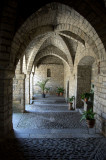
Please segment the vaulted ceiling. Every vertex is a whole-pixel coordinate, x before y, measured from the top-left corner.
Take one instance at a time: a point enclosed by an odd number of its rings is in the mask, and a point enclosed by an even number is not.
[[[78,44],[78,40],[75,40],[77,39],[71,37],[70,34],[70,33],[69,31],[66,35],[64,32],[64,35],[61,35],[61,33],[55,33],[54,31],[54,34],[50,36],[50,37],[46,39],[39,49],[39,50],[35,58],[36,63],[37,65],[37,59],[39,62],[40,56],[41,58],[46,55],[46,56],[53,55],[55,56],[56,55],[67,62],[69,64],[70,64],[70,60],[71,58],[74,65],[75,56]],[[69,54],[67,57],[68,52]]]
[[[69,65],[70,69],[73,68],[75,61],[78,45],[81,45],[80,49],[83,45],[83,50],[86,49],[89,53],[89,48],[93,49],[92,50],[92,55],[95,54],[97,59],[99,58],[101,59],[105,59],[106,57],[104,47],[101,41],[101,40],[95,30],[87,20],[72,8],[63,4],[59,3],[51,3],[44,6],[30,16],[20,28],[16,34],[13,41],[12,48],[11,52],[13,56],[11,59],[17,64],[18,60],[22,55],[22,54],[25,55],[27,64],[27,68],[28,72],[30,72],[32,68],[33,65],[41,64],[42,60],[46,57],[51,55],[59,58],[63,61]],[[104,7],[104,6],[101,2],[101,7],[105,8]],[[86,0],[84,1],[89,4],[90,3]],[[98,0],[97,5],[99,2]],[[101,20],[105,21],[104,19]],[[78,53],[81,54],[81,52]]]

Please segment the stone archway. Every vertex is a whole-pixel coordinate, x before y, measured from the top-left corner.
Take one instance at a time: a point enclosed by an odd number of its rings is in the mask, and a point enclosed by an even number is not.
[[[79,108],[83,106],[83,102],[81,100],[81,96],[83,93],[90,92],[91,88],[92,79],[94,78],[92,74],[92,66],[95,61],[94,57],[88,56],[86,56],[82,58],[79,62],[77,68],[77,98],[76,107],[80,107]]]
[[[44,12],[44,8],[37,12],[40,14],[36,16],[36,13],[31,16],[24,24],[17,33],[14,38],[13,44],[12,47],[12,54],[15,46],[17,49],[14,54],[15,56],[16,54],[19,59],[21,55],[22,54],[26,54],[27,60],[27,68],[28,74],[30,74],[32,69],[33,63],[36,58],[37,54],[42,48],[42,46],[45,46],[45,42],[49,37],[53,37],[55,33],[63,39],[62,42],[60,39],[60,41],[63,45],[63,52],[67,55],[67,59],[71,58],[70,59],[72,69],[74,65],[74,70],[76,73],[75,69],[78,64],[79,59],[83,58],[86,55],[95,57],[96,61],[96,62],[101,61],[101,68],[103,63],[105,66],[105,61],[106,57],[105,50],[100,38],[99,39],[98,35],[94,29],[89,23],[89,22],[80,15],[76,11],[69,7],[61,4],[58,4],[58,6],[63,6],[64,9],[60,10],[57,6],[57,3],[54,3],[52,7],[52,4],[45,5],[48,9],[48,13],[53,14],[51,15],[55,16],[55,12],[57,11],[57,18],[55,22],[53,20],[54,18],[52,19],[48,18],[47,14],[42,14],[43,10]],[[73,40],[75,45],[74,49],[70,50],[69,46],[71,46],[71,42],[67,44],[67,38]],[[76,84],[72,83],[75,85],[70,85],[71,87],[71,95],[75,94],[75,92],[73,88],[73,86],[77,88]],[[14,55],[11,59],[12,59],[14,64],[17,64],[17,58],[16,60]],[[77,73],[73,74],[73,69],[71,70],[72,78],[74,74],[75,76],[76,77],[77,77]],[[62,11],[63,13],[65,9],[66,13],[62,15]],[[49,20],[47,21],[43,21],[44,18]],[[28,27],[28,23],[33,24],[29,26]],[[24,44],[25,39],[26,40],[26,44]],[[38,23],[41,21],[43,23]],[[21,35],[22,31],[24,33]],[[17,45],[17,41],[18,43],[19,41],[18,46]],[[21,42],[18,40],[21,39]],[[38,22],[36,25],[36,21]],[[76,88],[75,90],[78,92]],[[103,71],[104,73],[104,68]],[[28,78],[29,80],[29,75]]]
[[[47,5],[36,13],[33,14],[24,24],[19,30],[15,36],[14,39],[12,46],[12,51],[13,57],[11,57],[11,59],[13,62],[13,63],[17,64],[17,60],[15,60],[15,56],[20,58],[21,55],[24,50],[25,52],[26,45],[29,45],[29,51],[32,53],[31,56],[28,61],[29,62],[28,66],[31,66],[30,62],[31,64],[37,52],[33,52],[33,44],[37,43],[37,39],[33,37],[38,37],[39,43],[38,42],[38,47],[36,47],[37,51],[46,38],[48,38],[48,36],[47,36],[44,38],[40,40],[39,37],[40,33],[44,37],[45,33],[49,32],[48,33],[49,35],[53,32],[59,33],[57,31],[61,30],[64,26],[64,30],[61,31],[70,31],[72,32],[71,36],[75,37],[74,38],[78,36],[87,43],[91,45],[89,46],[94,50],[95,54],[97,54],[99,55],[101,59],[105,59],[105,51],[102,43],[100,39],[95,31],[89,23],[79,14],[76,11],[69,7],[58,3],[52,3]],[[48,14],[42,14],[42,13],[45,9],[45,7],[48,8]],[[66,36],[70,37],[70,33],[66,32],[62,33],[59,34],[64,34]],[[56,22],[53,21],[56,12],[57,16]],[[61,11],[57,6],[64,6],[62,7],[63,9]],[[52,14],[52,19],[47,17],[48,15]],[[65,11],[65,15],[61,13],[64,13],[64,9],[66,12]],[[56,25],[60,23],[63,25]],[[43,28],[38,28],[41,26],[43,26]],[[47,19],[47,21],[42,20],[44,19]],[[18,49],[17,50],[15,49],[14,51],[14,47]],[[37,16],[37,13],[39,13],[39,16]],[[48,27],[44,27],[47,25],[48,23]],[[57,26],[55,28],[55,30],[53,26]],[[68,19],[67,23],[66,20],[66,19]],[[74,23],[74,26],[71,25]],[[32,42],[32,46],[31,48],[31,44]],[[100,51],[102,48],[102,52]],[[61,14],[61,15],[59,14],[60,12]],[[35,22],[38,21],[38,23]],[[28,25],[29,23],[30,25],[30,26]],[[76,39],[79,40],[79,38]],[[99,45],[98,47],[98,44],[101,44]],[[100,47],[99,47],[100,45],[102,46]],[[79,25],[79,29],[78,27]],[[25,40],[26,38],[26,42]]]
[[[31,71],[32,69],[33,63],[35,59],[38,52],[41,51],[42,45],[44,48],[45,44],[45,42],[48,38],[52,37],[57,34],[59,38],[59,40],[57,44],[60,48],[65,54],[69,62],[68,62],[71,68],[72,67],[71,73],[73,76],[73,67],[76,67],[78,61],[77,60],[81,58],[81,53],[83,53],[82,59],[85,55],[88,50],[88,52],[92,57],[92,51],[94,55],[95,54],[97,61],[99,61],[100,69],[100,74],[96,75],[99,77],[95,81],[97,85],[98,90],[97,89],[96,95],[97,105],[95,102],[95,109],[98,113],[100,117],[101,113],[102,112],[99,112],[97,108],[98,104],[102,106],[102,110],[105,110],[105,100],[102,96],[103,93],[105,96],[105,89],[104,82],[106,82],[106,74],[105,70],[106,64],[106,55],[104,47],[102,42],[95,30],[85,18],[80,15],[80,14],[70,7],[59,3],[51,3],[43,7],[37,12],[30,16],[26,21],[20,28],[15,35],[11,46],[11,55],[9,55],[10,61],[6,62],[6,64],[7,65],[3,64],[4,68],[1,72],[1,76],[2,74],[4,79],[0,78],[4,88],[7,87],[9,91],[5,93],[9,95],[8,101],[11,107],[10,108],[12,111],[12,103],[10,102],[12,99],[12,92],[8,92],[12,90],[12,79],[14,75],[14,71],[18,62],[22,57],[24,55],[26,56],[27,76],[26,80],[27,78],[28,86],[29,84]],[[10,114],[8,119],[8,115],[6,119],[6,120],[10,126],[12,126],[11,123],[11,116]],[[8,110],[8,104],[3,101],[3,105],[7,105],[7,109],[5,113],[6,115],[9,114],[7,110]],[[12,128],[12,127],[6,127],[4,132],[6,132]],[[74,94],[73,89],[74,88],[71,88],[72,94]],[[102,91],[102,95],[99,91],[103,87]],[[80,53],[80,49],[77,48],[81,48],[82,46],[82,49]],[[56,39],[55,44],[55,46],[57,41]],[[69,72],[67,74],[70,74],[70,70]],[[75,74],[75,78],[76,76],[78,74]],[[71,48],[68,46],[72,46]],[[92,50],[90,53],[90,49]],[[76,56],[77,54],[77,58],[76,60]],[[5,121],[3,118],[3,122]],[[5,67],[6,70],[4,70]],[[19,73],[22,74],[22,72]],[[97,100],[100,99],[100,101]],[[68,77],[67,75],[65,76]],[[3,114],[4,116],[4,111]]]

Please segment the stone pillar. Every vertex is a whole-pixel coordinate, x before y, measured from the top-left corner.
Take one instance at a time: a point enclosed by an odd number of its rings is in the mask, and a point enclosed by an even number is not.
[[[33,80],[32,82],[33,78],[33,74],[31,72],[30,77],[30,102],[31,102],[33,94],[33,82],[32,84]]]
[[[30,74],[26,74],[25,85],[25,104],[30,104]]]
[[[13,111],[16,112],[25,112],[25,76],[26,78],[25,74],[16,74],[13,80]]]
[[[5,136],[11,131],[13,127],[12,122],[12,97],[13,87],[13,83],[14,71],[4,70],[0,70],[0,137],[4,137]]]
[[[35,93],[34,92],[34,73],[32,73],[32,97]]]
[[[77,98],[76,107],[78,107],[78,108],[83,106],[83,102],[81,100],[81,94],[85,93],[86,92],[90,92],[91,86],[91,66],[87,66],[83,65],[82,66],[78,66],[77,73]]]
[[[96,125],[97,127],[100,131],[102,133],[106,136],[106,61],[104,61],[100,63],[100,73],[97,75],[95,84],[94,85],[94,110],[97,114],[96,115]]]

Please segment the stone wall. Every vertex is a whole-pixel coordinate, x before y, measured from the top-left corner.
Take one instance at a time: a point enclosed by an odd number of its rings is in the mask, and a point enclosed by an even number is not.
[[[98,67],[95,61],[92,66],[91,79],[91,83],[95,85],[96,80],[98,75]]]
[[[13,111],[16,112],[24,112],[25,110],[25,75],[23,74],[16,74],[13,80]]]
[[[53,64],[47,64],[49,65],[44,64],[42,65],[41,65],[37,68],[35,69],[34,82],[34,93],[41,93],[41,91],[39,87],[37,86],[36,85],[38,81],[44,80],[48,78],[50,80],[48,81],[46,86],[50,88],[50,92],[51,94],[55,94],[56,90],[56,87],[64,87],[64,69],[63,65]],[[47,69],[50,69],[51,71],[51,77],[47,77]]]
[[[69,97],[74,96],[75,96],[75,77],[72,73],[68,65],[64,64],[64,87],[66,92],[65,93],[65,97],[66,101],[68,97],[67,96],[67,85],[69,81]]]
[[[83,65],[85,66],[81,65],[83,66],[78,66],[77,77],[77,100],[76,107],[78,107],[78,108],[83,106],[83,102],[81,102],[81,94],[85,93],[86,92],[90,92],[91,86],[91,66],[87,66]]]
[[[100,131],[106,136],[106,61],[102,61],[100,64],[100,73],[98,74],[97,75],[95,79],[94,88],[94,110],[97,114],[96,115],[96,121],[97,129],[98,127]]]
[[[2,137],[9,133],[13,126],[12,125],[12,93],[13,85],[12,87],[13,81],[14,73],[13,71],[5,70],[0,70],[0,137]]]

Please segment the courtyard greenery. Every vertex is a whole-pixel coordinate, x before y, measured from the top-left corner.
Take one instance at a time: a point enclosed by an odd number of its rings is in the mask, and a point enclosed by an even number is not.
[[[37,82],[37,86],[39,86],[41,88],[42,94],[45,94],[45,91],[49,89],[46,87],[46,85],[49,80],[50,79],[46,79],[46,80],[39,81]]]
[[[83,113],[80,121],[82,121],[84,119],[90,120],[95,119],[94,117],[96,113],[92,111],[94,110],[91,108],[87,111],[84,111]]]
[[[68,102],[71,103],[72,103],[75,98],[75,96],[70,97],[72,98],[68,98]]]
[[[64,88],[62,87],[57,87],[57,91],[55,92],[60,93],[64,93]]]

